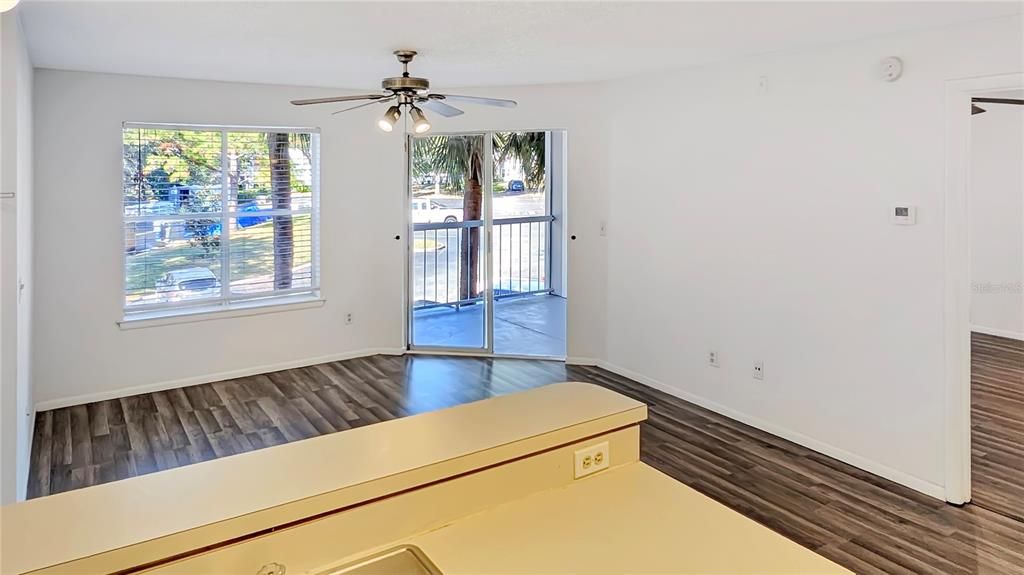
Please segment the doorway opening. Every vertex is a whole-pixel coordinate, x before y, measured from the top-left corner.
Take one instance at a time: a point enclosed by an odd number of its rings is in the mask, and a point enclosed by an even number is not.
[[[982,92],[972,97],[970,128],[968,241],[970,278],[971,422],[972,503],[1017,520],[1024,520],[1024,90]]]
[[[566,133],[560,130],[460,133],[409,137],[409,221],[408,348],[415,351],[470,353],[564,359],[566,352],[566,302],[567,274],[564,218],[566,202]]]
[[[946,83],[945,222],[945,283],[944,336],[946,385],[945,402],[945,477],[944,494],[946,501],[955,504],[972,502],[973,473],[972,464],[973,431],[971,354],[972,350],[972,291],[970,220],[972,198],[972,124],[977,116],[977,107],[986,108],[987,103],[977,104],[973,100],[995,92],[1024,91],[1024,73],[999,75],[951,80]]]

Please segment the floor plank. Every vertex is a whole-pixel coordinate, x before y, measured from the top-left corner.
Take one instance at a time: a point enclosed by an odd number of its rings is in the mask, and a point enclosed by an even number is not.
[[[544,361],[408,355],[367,357],[64,409],[37,414],[28,494],[37,497],[238,453],[567,380],[593,382],[649,404],[649,420],[641,426],[642,459],[650,465],[793,540],[860,573],[947,573],[1024,574],[1024,523],[976,505],[954,507],[825,456],[599,368]],[[1007,439],[994,432],[978,445],[992,462],[990,445],[1003,445]],[[979,421],[1006,417],[1001,406],[990,406]],[[989,394],[1007,393],[996,386]],[[75,452],[88,446],[89,455]]]
[[[1024,520],[1024,342],[974,332],[972,339],[972,497],[974,504],[1020,520]]]

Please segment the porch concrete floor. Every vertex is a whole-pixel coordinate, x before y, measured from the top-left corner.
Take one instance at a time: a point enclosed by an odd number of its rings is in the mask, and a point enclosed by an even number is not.
[[[566,353],[565,339],[566,329],[566,299],[549,294],[498,300],[495,305],[495,323],[494,327],[495,353],[512,355],[564,357]],[[413,332],[413,344],[417,346],[436,346],[450,348],[481,348],[484,343],[483,327],[484,305],[473,305],[458,309],[442,307],[414,311]]]

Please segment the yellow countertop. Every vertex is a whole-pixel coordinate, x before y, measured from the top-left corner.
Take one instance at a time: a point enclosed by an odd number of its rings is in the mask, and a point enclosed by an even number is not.
[[[816,574],[851,573],[845,569],[640,462],[609,470],[557,489],[553,489],[503,504],[401,542],[418,546],[445,575],[518,573],[543,574],[563,573]]]
[[[25,572],[67,563],[67,572],[85,573],[86,567],[70,562],[102,554],[102,563],[90,558],[89,570],[115,570],[147,556],[166,557],[330,511],[340,509],[491,466],[643,421],[646,417],[646,405],[600,387],[579,383],[564,383],[343,432],[24,502],[0,509],[2,544],[0,568],[4,574]]]

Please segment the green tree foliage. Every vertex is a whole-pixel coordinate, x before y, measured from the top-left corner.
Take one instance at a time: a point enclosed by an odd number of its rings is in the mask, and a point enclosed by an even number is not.
[[[184,224],[189,244],[193,247],[201,248],[206,255],[209,255],[220,248],[220,235],[218,225],[220,220],[206,219],[187,220]]]
[[[123,163],[126,201],[141,204],[156,200],[167,201],[171,189],[178,186],[188,186],[198,189],[205,189],[220,182],[220,133],[155,129],[125,128],[123,138]],[[219,194],[194,194],[195,201],[216,203],[219,199]]]
[[[524,182],[527,188],[538,189],[543,185],[546,171],[545,161],[546,157],[546,132],[506,132],[495,134],[495,142],[494,147],[496,159],[496,163],[503,163],[509,160],[519,163],[524,174]]]

